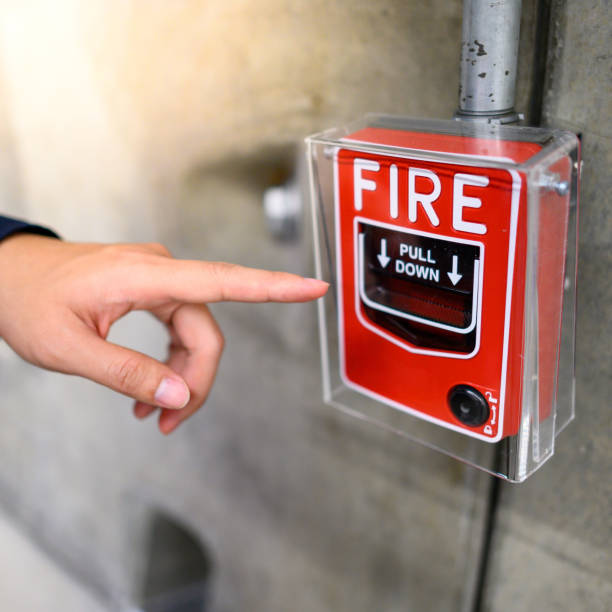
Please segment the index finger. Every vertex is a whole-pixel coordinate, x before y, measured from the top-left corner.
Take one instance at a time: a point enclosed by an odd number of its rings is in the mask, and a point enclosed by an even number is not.
[[[321,297],[326,293],[329,284],[318,279],[308,278],[285,272],[256,269],[228,263],[161,258],[154,266],[148,266],[146,270],[130,279],[130,292],[134,298],[146,301],[165,299],[194,303],[207,303],[223,301],[252,302],[305,302]]]

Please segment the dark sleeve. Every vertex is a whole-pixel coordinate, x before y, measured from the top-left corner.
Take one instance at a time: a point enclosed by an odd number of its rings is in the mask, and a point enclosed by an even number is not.
[[[0,240],[17,233],[31,233],[56,238],[60,237],[56,233],[49,229],[41,226],[31,224],[21,220],[0,216]]]

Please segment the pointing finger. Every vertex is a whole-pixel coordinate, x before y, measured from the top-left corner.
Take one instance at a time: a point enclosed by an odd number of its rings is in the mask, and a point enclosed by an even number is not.
[[[206,303],[224,301],[255,302],[303,302],[321,297],[328,290],[328,284],[320,280],[305,278],[290,273],[255,269],[227,263],[168,259],[162,257],[154,267],[149,266],[139,274],[128,273],[130,282],[126,286],[126,292],[136,303],[138,307],[163,299],[194,303]]]

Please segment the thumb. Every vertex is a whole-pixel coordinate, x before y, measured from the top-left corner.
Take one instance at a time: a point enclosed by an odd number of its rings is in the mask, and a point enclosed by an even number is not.
[[[95,335],[88,334],[81,345],[84,349],[79,356],[78,363],[73,369],[73,373],[92,380],[139,401],[150,405],[173,409],[183,408],[190,400],[190,390],[183,379],[166,365],[144,354],[109,342]]]

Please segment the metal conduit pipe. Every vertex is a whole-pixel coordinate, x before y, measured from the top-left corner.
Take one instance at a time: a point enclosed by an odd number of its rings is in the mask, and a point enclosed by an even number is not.
[[[459,95],[459,106],[455,115],[456,119],[492,122],[497,123],[512,123],[521,119],[514,109],[517,65],[521,10],[521,0],[464,0],[463,9],[461,64],[461,73]]]

